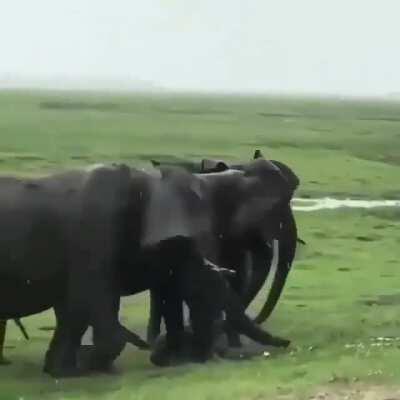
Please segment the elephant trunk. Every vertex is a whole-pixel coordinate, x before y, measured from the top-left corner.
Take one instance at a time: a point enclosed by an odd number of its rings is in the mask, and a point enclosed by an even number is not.
[[[282,223],[281,233],[279,242],[278,261],[276,270],[269,294],[265,303],[261,310],[255,319],[256,323],[261,324],[270,316],[278,302],[284,287],[295,255],[297,242],[297,229],[295,219],[293,213],[289,204],[288,204]]]
[[[226,287],[225,310],[228,323],[240,333],[261,344],[279,347],[288,347],[291,341],[278,337],[274,336],[259,327],[245,314],[245,309],[239,297],[228,285]]]

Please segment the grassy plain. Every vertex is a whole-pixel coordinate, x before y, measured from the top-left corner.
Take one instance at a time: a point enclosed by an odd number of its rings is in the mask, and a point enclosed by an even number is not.
[[[292,339],[292,347],[286,351],[271,350],[271,357],[260,356],[248,361],[214,361],[204,365],[189,365],[177,368],[157,369],[150,364],[146,353],[127,348],[116,364],[119,372],[115,375],[56,381],[41,374],[42,359],[51,334],[38,328],[53,324],[52,313],[47,313],[24,319],[32,340],[26,343],[12,322],[7,337],[7,355],[13,362],[12,367],[0,367],[0,399],[97,399],[102,400],[157,399],[240,399],[303,398],[319,391],[335,391],[343,387],[396,384],[400,378],[400,327],[399,308],[400,210],[395,209],[323,211],[297,214],[301,235],[309,244],[301,248],[282,301],[267,325],[271,331]],[[35,175],[66,168],[105,161],[122,161],[145,166],[149,158],[175,157],[180,158],[222,157],[234,160],[247,160],[255,148],[261,148],[268,157],[288,162],[303,180],[300,195],[375,198],[399,198],[400,191],[400,104],[371,102],[361,103],[329,100],[266,98],[179,96],[164,95],[160,97],[38,92],[0,92],[0,172],[4,174]],[[143,332],[147,317],[147,297],[143,295],[123,301],[122,318],[128,327]],[[383,343],[378,337],[393,337]]]

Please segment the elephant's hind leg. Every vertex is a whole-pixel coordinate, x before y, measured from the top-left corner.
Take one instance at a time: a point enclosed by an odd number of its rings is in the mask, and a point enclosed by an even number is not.
[[[10,363],[4,356],[4,347],[6,330],[7,320],[0,320],[0,366],[3,366],[11,364]]]
[[[77,365],[77,352],[80,346],[81,338],[87,328],[87,319],[78,315],[74,315],[73,321],[65,307],[56,306],[55,309],[57,324],[56,329],[45,357],[44,371],[54,377],[59,377],[78,376],[82,374]]]

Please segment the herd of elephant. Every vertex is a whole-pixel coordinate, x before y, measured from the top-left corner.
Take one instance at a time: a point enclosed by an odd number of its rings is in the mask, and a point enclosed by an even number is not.
[[[294,258],[299,237],[290,203],[300,180],[288,166],[278,161],[268,160],[257,150],[252,160],[241,165],[232,165],[220,160],[204,160],[200,163],[170,165],[153,161],[153,167],[146,170],[115,164],[65,172],[35,179],[0,178],[0,325],[0,363],[5,364],[3,349],[7,320],[14,319],[27,335],[18,319],[53,308],[57,323],[44,362],[44,371],[54,377],[78,376],[95,371],[107,371],[128,343],[151,351],[150,361],[159,366],[173,365],[187,361],[203,363],[219,351],[214,343],[224,334],[229,347],[241,346],[240,333],[263,345],[287,347],[290,341],[270,334],[260,326],[269,316],[279,300]],[[150,313],[146,341],[122,325],[119,319],[120,298],[150,290]],[[259,314],[252,320],[245,311],[263,286],[270,272],[274,255],[278,261],[267,298]],[[87,328],[92,326],[93,346],[83,346],[81,342]],[[189,321],[185,322],[184,304],[189,308]],[[165,334],[161,335],[162,320],[165,324]]]

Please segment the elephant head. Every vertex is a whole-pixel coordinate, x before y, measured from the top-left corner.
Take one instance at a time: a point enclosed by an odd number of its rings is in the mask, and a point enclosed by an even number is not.
[[[256,176],[262,189],[257,189],[256,185],[251,189],[252,193],[259,193],[257,200],[242,199],[243,204],[241,218],[246,223],[253,221],[261,225],[261,230],[266,230],[259,240],[254,241],[255,235],[251,235],[251,252],[253,263],[253,267],[259,270],[248,285],[250,289],[244,299],[246,305],[249,304],[263,284],[269,272],[272,260],[272,248],[270,239],[274,238],[279,247],[278,252],[278,265],[268,297],[261,311],[256,317],[256,321],[260,323],[266,320],[272,312],[281,295],[295,255],[298,240],[296,222],[290,204],[293,195],[300,183],[299,179],[290,167],[280,161],[272,160],[267,162],[260,150],[256,150],[253,157],[256,163],[229,165],[221,160],[203,160],[201,164],[201,172],[207,174],[214,173],[218,171],[242,171],[247,176]],[[272,171],[271,164],[281,173],[268,180],[268,170]],[[263,207],[272,209],[270,213],[264,212],[264,219],[261,215]],[[282,187],[282,182],[278,179],[284,177],[285,182]],[[266,191],[271,187],[275,189],[271,192]],[[265,233],[270,232],[270,237]],[[284,191],[280,189],[284,186]],[[264,191],[264,196],[260,194]]]

